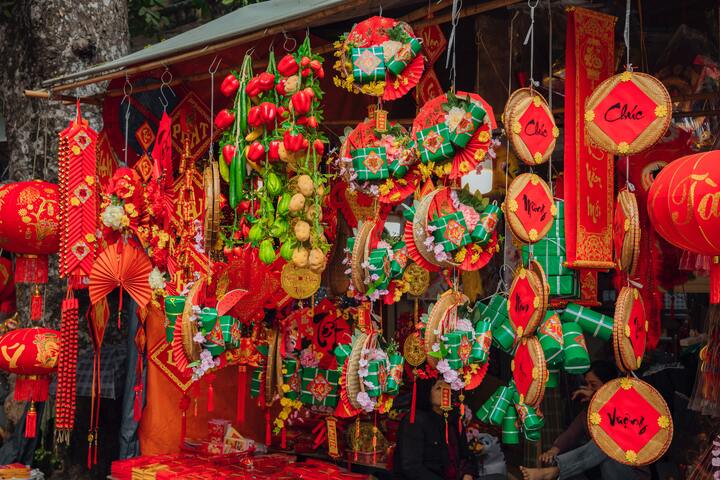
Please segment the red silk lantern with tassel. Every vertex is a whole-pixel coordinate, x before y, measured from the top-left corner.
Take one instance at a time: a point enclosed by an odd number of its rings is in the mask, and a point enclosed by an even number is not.
[[[31,301],[31,319],[38,320],[42,317],[43,303],[42,294],[38,284],[48,283],[48,254],[55,253],[59,250],[59,228],[58,185],[39,180],[33,180],[8,184],[0,186],[0,229],[3,233],[0,237],[0,248],[16,253],[15,272],[15,283],[36,284]]]
[[[659,234],[670,243],[680,248],[704,255],[712,256],[711,272],[711,303],[720,305],[720,264],[718,256],[720,255],[720,151],[716,150],[683,157],[672,162],[660,171],[650,189],[648,195],[648,213],[651,222]]]
[[[15,401],[30,401],[31,405],[26,418],[25,436],[29,438],[35,437],[37,417],[34,402],[46,401],[48,397],[51,372],[55,371],[60,350],[60,331],[43,328],[25,328],[11,331],[0,337],[0,369],[17,375],[14,395]]]

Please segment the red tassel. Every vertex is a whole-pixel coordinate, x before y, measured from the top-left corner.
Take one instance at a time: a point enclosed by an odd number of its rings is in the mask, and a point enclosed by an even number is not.
[[[714,256],[712,260],[710,268],[710,304],[720,304],[720,257]]]
[[[446,444],[449,444],[449,435],[448,416],[446,412],[445,417],[445,438]]]
[[[287,442],[286,433],[286,429],[284,426],[281,431],[281,449],[287,449]]]
[[[123,301],[123,289],[121,285],[119,292],[118,314],[117,325],[119,331],[121,328],[121,316]]]
[[[34,321],[38,321],[42,319],[43,313],[43,298],[40,289],[36,284],[34,292],[31,298],[30,320]]]
[[[270,447],[272,439],[271,434],[270,409],[266,409],[265,414],[265,442],[266,446]]]
[[[410,423],[413,424],[415,423],[416,404],[417,396],[417,376],[414,376],[413,381],[412,397],[411,402],[410,419]]]
[[[15,283],[44,284],[48,282],[48,255],[17,255],[15,263]]]
[[[133,417],[135,422],[139,422],[141,418],[142,414],[142,384],[134,386],[135,395],[134,404],[134,410]]]
[[[208,412],[213,412],[215,408],[214,403],[214,390],[213,385],[211,382],[208,387],[207,409]]]
[[[236,414],[236,423],[243,424],[245,420],[245,405],[246,399],[247,381],[246,366],[242,365],[238,367],[238,387],[237,391]]]
[[[49,391],[49,386],[50,380],[48,376],[24,376],[18,375],[16,379],[14,398],[17,401],[45,401],[48,399]]]
[[[25,438],[35,438],[36,434],[37,413],[33,402],[32,401],[29,410],[26,416]]]

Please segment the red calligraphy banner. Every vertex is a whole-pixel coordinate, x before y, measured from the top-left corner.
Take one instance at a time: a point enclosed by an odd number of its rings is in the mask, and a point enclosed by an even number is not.
[[[608,269],[614,267],[612,252],[612,226],[614,197],[613,156],[592,145],[586,135],[583,115],[585,101],[596,86],[614,73],[614,30],[616,17],[580,8],[573,8],[568,11],[566,54],[564,171],[565,225],[568,264],[575,269]],[[588,277],[585,273],[581,271],[581,277]]]

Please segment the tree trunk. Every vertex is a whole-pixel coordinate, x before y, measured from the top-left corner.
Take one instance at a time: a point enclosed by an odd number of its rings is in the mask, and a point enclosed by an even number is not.
[[[40,88],[42,80],[81,70],[93,65],[117,58],[127,53],[129,42],[127,14],[127,2],[123,0],[16,0],[9,18],[4,18],[0,24],[0,57],[3,65],[0,69],[0,84],[7,127],[7,159],[0,159],[0,181],[20,181],[39,178],[52,182],[57,182],[57,133],[66,127],[74,112],[74,106],[52,101],[26,98],[23,90]],[[60,302],[64,289],[57,276],[57,256],[51,256],[50,282],[45,290],[45,310],[43,324],[58,327]],[[18,308],[22,327],[29,324],[29,286],[21,285],[18,289]],[[102,126],[101,111],[97,108],[83,105],[83,115],[94,129],[99,130]],[[82,95],[94,93],[105,86],[89,86],[77,91],[67,93]]]

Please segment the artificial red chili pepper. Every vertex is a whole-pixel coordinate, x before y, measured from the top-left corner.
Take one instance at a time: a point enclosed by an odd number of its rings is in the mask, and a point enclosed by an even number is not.
[[[312,99],[305,90],[293,94],[291,98],[291,104],[292,108],[296,115],[303,115],[309,112],[311,107]]]
[[[246,86],[246,92],[248,96],[253,97],[254,97],[260,94],[260,88],[259,81],[258,77],[252,77],[248,82]]]
[[[302,149],[307,149],[309,146],[309,142],[305,137],[302,142]]]
[[[260,106],[254,106],[249,109],[248,114],[248,125],[254,128],[261,126],[263,123],[263,119]]]
[[[306,77],[310,74],[311,70],[308,68],[304,68],[301,73],[302,77]]]
[[[257,76],[261,92],[265,92],[271,90],[275,85],[275,75],[271,73],[266,72],[262,72]]]
[[[279,148],[282,142],[278,140],[273,140],[269,142],[268,153],[268,159],[271,161],[275,161],[280,160],[279,152]]]
[[[285,85],[286,79],[282,79],[276,84],[275,89],[276,91],[279,95],[284,96],[286,95]]]
[[[293,75],[298,71],[299,67],[296,60],[291,54],[287,54],[278,62],[277,67],[278,72],[282,75],[287,77]]]
[[[297,133],[287,130],[284,134],[283,140],[283,144],[286,149],[291,152],[295,152],[301,150],[303,147],[304,138],[302,133],[297,132]]]
[[[265,147],[259,141],[255,141],[249,146],[247,154],[247,159],[251,161],[256,162],[262,158],[265,152]]]
[[[323,142],[321,140],[317,139],[313,142],[313,148],[317,155],[321,156],[323,155],[325,150],[325,146]]]
[[[320,61],[316,60],[312,60],[309,65],[315,71],[317,71],[320,67],[321,69],[321,65]]]
[[[222,94],[229,97],[235,95],[239,87],[239,82],[237,78],[233,74],[229,74],[223,81],[220,88]]]
[[[307,117],[307,126],[311,128],[315,129],[319,126],[318,125],[317,119],[313,116],[309,117]]]
[[[311,60],[307,57],[303,56],[301,60],[301,65],[302,67],[306,67],[310,64]]]
[[[281,118],[284,118],[288,116],[288,111],[282,106],[278,106],[277,109],[277,116]]]
[[[227,109],[223,109],[217,114],[214,120],[214,124],[219,130],[223,130],[229,127],[234,122],[235,118],[235,114],[231,111]]]
[[[307,87],[303,90],[311,99],[315,97],[315,93],[313,89],[311,87]]]
[[[262,102],[259,106],[263,122],[267,125],[273,125],[276,117],[277,107],[273,103],[269,102]]]
[[[317,78],[322,79],[325,77],[325,72],[323,67],[320,67],[315,73],[317,77]]]
[[[222,154],[223,158],[228,165],[229,165],[236,154],[236,148],[234,145],[228,144],[229,145],[225,145],[222,149]]]

